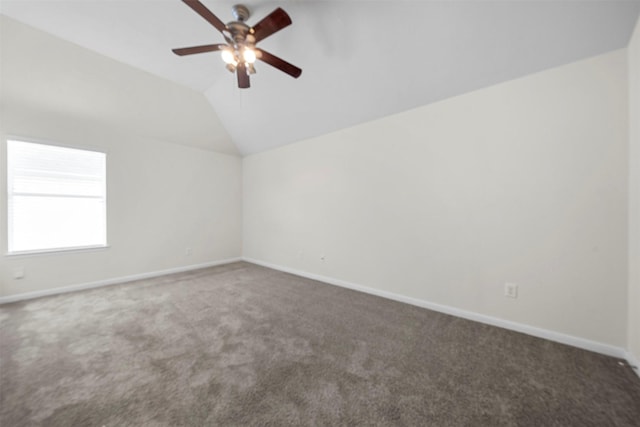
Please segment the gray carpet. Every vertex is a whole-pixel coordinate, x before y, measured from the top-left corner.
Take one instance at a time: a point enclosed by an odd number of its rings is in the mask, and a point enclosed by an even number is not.
[[[378,425],[463,426],[640,426],[640,378],[616,359],[462,319],[289,275],[246,263],[234,264],[92,290],[0,306],[1,329],[0,366],[1,371],[0,422],[2,426],[183,426]]]

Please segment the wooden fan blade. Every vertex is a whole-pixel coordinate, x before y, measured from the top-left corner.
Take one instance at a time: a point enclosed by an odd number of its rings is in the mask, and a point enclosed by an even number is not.
[[[287,13],[281,8],[277,8],[270,14],[264,18],[253,27],[252,30],[256,43],[266,38],[276,32],[284,28],[292,23],[291,19]]]
[[[190,47],[171,49],[176,55],[181,56],[202,53],[222,50],[224,48],[228,46],[224,44],[213,44],[211,45],[206,45]]]
[[[218,31],[222,32],[226,29],[226,25],[218,18],[198,0],[181,0],[208,22],[215,27]]]
[[[255,49],[257,58],[258,59],[286,73],[295,78],[297,78],[301,75],[302,71],[301,69],[295,66],[268,52],[261,49]]]
[[[236,71],[238,83],[238,87],[241,88],[249,88],[250,86],[250,79],[248,74],[247,73],[245,65],[243,62],[239,62],[237,66]]]

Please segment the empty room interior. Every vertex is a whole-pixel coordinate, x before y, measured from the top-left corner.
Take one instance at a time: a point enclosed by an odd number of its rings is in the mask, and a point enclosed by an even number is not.
[[[278,426],[282,425],[525,426],[640,426],[640,0],[368,1],[156,0],[0,0],[0,426]]]

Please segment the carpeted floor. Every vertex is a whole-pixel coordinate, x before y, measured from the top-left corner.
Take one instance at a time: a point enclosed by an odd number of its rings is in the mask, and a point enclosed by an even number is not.
[[[616,359],[462,319],[289,275],[246,263],[234,264],[92,290],[0,306],[1,329],[0,342],[0,426],[223,426],[338,425],[495,426],[640,426],[640,378]]]

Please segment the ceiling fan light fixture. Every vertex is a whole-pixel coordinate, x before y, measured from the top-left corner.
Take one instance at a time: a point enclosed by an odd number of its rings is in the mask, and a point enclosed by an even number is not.
[[[233,51],[230,49],[224,49],[221,51],[221,55],[222,59],[226,64],[236,66],[238,62],[235,56]]]
[[[253,64],[256,60],[256,54],[254,50],[248,47],[245,47],[243,51],[243,55],[244,61],[248,64]]]

